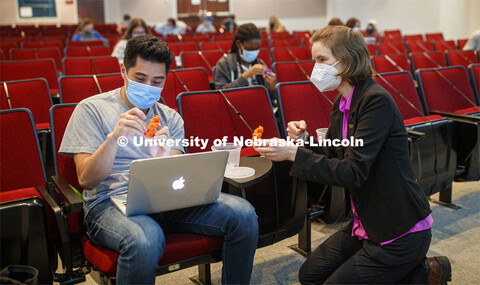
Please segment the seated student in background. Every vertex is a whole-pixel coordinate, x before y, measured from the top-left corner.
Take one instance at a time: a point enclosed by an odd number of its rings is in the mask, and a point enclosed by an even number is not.
[[[381,34],[377,27],[377,21],[373,19],[372,19],[367,22],[367,26],[366,28],[362,30],[362,32],[365,38],[372,37],[376,38],[378,43],[381,38]]]
[[[236,196],[222,193],[216,203],[207,205],[165,212],[153,215],[140,215],[128,218],[118,210],[110,200],[110,196],[127,192],[129,168],[132,160],[183,154],[184,150],[181,146],[134,146],[133,136],[143,136],[147,128],[147,122],[156,115],[160,116],[160,124],[162,128],[154,136],[161,138],[184,139],[185,134],[182,119],[176,111],[158,102],[161,94],[172,58],[172,54],[165,42],[151,35],[144,35],[133,38],[127,42],[124,61],[121,65],[121,74],[124,80],[123,87],[85,99],[77,105],[67,126],[59,152],[65,155],[73,156],[80,185],[84,188],[83,194],[87,203],[85,211],[85,223],[89,237],[97,244],[119,252],[116,280],[117,284],[154,284],[157,264],[162,257],[165,246],[164,230],[171,232],[188,232],[223,237],[222,259],[223,263],[222,276],[222,283],[235,284],[249,284],[258,237],[258,223],[255,210],[246,200]],[[125,146],[119,147],[117,140],[122,137],[128,138],[129,143]]]
[[[355,18],[350,18],[346,23],[345,25],[350,28],[355,32],[360,32],[361,30],[361,25],[359,20]]]
[[[108,40],[102,37],[100,33],[98,31],[94,30],[94,25],[92,21],[88,18],[84,18],[80,24],[79,25],[72,39],[72,41],[94,41],[99,40],[103,41],[105,45],[108,45]]]
[[[262,60],[258,58],[259,51],[261,44],[261,38],[260,33],[256,26],[251,23],[247,23],[238,27],[233,40],[231,49],[228,55],[221,58],[216,64],[214,78],[216,89],[226,89],[245,86],[258,85],[265,85],[272,95],[273,93],[276,81],[276,74],[270,71]]]
[[[466,50],[479,50],[480,48],[480,29],[475,31],[469,36],[469,38],[467,42],[463,48],[464,52]]]
[[[451,274],[451,265],[446,257],[425,258],[431,242],[431,226],[433,222],[429,203],[425,194],[417,183],[409,156],[407,132],[401,115],[394,101],[388,92],[372,79],[373,71],[369,54],[362,35],[345,26],[326,26],[313,34],[310,40],[312,44],[312,58],[316,62],[311,77],[312,82],[321,92],[337,90],[339,94],[334,102],[330,116],[331,120],[326,136],[330,141],[354,138],[363,140],[363,146],[331,147],[321,147],[308,144],[304,147],[282,146],[274,139],[264,141],[268,146],[254,149],[274,161],[288,160],[293,162],[290,175],[317,183],[344,187],[348,194],[345,202],[352,210],[353,220],[322,243],[306,260],[300,269],[299,278],[302,284],[423,284],[446,284]],[[305,120],[288,122],[287,131],[289,138],[296,140],[300,138],[310,141]]]
[[[138,18],[134,18],[130,23],[129,27],[122,37],[120,41],[115,46],[111,56],[118,57],[119,63],[123,63],[125,53],[125,49],[128,41],[129,40],[136,37],[141,35],[150,34],[150,31],[146,24],[142,19]]]
[[[186,23],[182,21],[173,19],[174,18],[169,18],[165,24],[161,25],[157,25],[154,29],[156,33],[161,35],[165,38],[169,35],[178,35],[185,34],[186,32],[188,27]]]
[[[281,24],[276,16],[271,16],[269,19],[269,26],[267,27],[267,31],[270,35],[273,32],[282,32],[286,31],[285,27]]]
[[[129,14],[125,14],[123,17],[123,21],[119,24],[117,26],[117,33],[121,36],[123,35],[128,28],[130,24],[131,16]]]
[[[213,24],[213,20],[215,19],[211,16],[208,16],[203,18],[203,22],[199,25],[197,27],[195,31],[197,33],[216,33],[217,31],[216,27]]]

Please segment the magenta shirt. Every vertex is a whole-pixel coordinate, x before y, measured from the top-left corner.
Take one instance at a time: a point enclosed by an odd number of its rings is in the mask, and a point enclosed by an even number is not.
[[[347,100],[342,96],[340,100],[339,109],[344,115],[343,117],[342,138],[346,140],[348,131],[348,120],[349,112],[355,86],[353,87]],[[381,241],[380,245],[384,245],[392,242],[410,233],[426,230],[430,228],[433,223],[433,219],[431,214],[424,219],[420,221],[415,225],[411,229],[405,233],[391,240],[382,242]],[[351,196],[350,201],[352,211],[354,216],[352,230],[352,236],[358,236],[359,240],[364,239],[369,239],[362,224],[357,214]]]

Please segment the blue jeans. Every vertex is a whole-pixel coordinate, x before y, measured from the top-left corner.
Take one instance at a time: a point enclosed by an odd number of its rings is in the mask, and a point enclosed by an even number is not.
[[[190,232],[206,235],[223,237],[222,259],[223,263],[222,274],[222,284],[248,284],[250,280],[258,238],[258,223],[255,210],[248,201],[236,196],[221,193],[217,203],[150,215],[142,215],[131,217],[127,217],[120,212],[109,199],[102,202],[92,208],[85,218],[88,235],[93,241],[102,246],[107,247],[119,253],[116,280],[117,284],[154,284],[156,275],[156,267],[163,254],[165,247],[165,239],[164,232]]]

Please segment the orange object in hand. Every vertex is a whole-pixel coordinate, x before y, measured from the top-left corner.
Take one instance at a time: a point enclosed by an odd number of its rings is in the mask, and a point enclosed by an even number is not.
[[[252,135],[252,138],[254,141],[255,137],[259,139],[261,138],[264,131],[264,127],[259,125],[254,131]]]
[[[155,115],[150,121],[150,122],[145,133],[145,136],[154,138],[156,132],[160,127],[159,120],[160,122],[160,118],[159,115]]]

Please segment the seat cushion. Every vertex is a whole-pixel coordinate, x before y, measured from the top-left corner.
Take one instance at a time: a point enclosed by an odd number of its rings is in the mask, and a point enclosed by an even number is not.
[[[465,114],[478,113],[480,112],[480,106],[474,106],[472,107],[471,107],[463,109],[458,110],[453,113],[461,114]]]
[[[0,192],[0,202],[6,202],[16,200],[25,199],[23,198],[37,197],[42,198],[41,194],[34,188],[32,187],[28,187],[30,188],[22,188],[4,192]]]
[[[50,123],[46,122],[42,123],[36,123],[35,126],[36,130],[41,130],[50,129]]]
[[[159,265],[165,265],[208,253],[222,248],[222,238],[220,237],[207,236],[190,233],[175,233],[166,235],[166,247],[162,258],[159,262]],[[91,240],[84,236],[82,240],[84,254],[88,261],[109,277],[114,277],[116,274],[118,253],[112,250],[95,244]]]
[[[428,115],[430,116],[422,117],[416,117],[405,120],[404,121],[405,126],[410,126],[427,122],[428,121],[434,121],[444,119],[442,116],[436,115]]]

